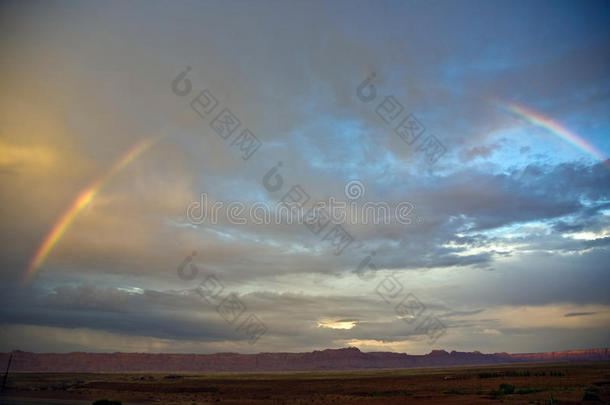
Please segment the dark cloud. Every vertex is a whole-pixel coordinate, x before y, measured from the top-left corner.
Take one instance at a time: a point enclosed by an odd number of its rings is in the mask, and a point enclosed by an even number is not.
[[[485,159],[491,157],[495,150],[500,148],[500,144],[493,144],[491,145],[486,145],[474,147],[470,149],[466,150],[462,150],[460,157],[461,162],[466,162],[470,161],[479,157]]]
[[[594,315],[597,313],[595,312],[576,312],[574,313],[568,313],[563,316],[566,317],[576,317],[585,316]]]
[[[102,289],[97,289],[91,285],[83,285],[78,287],[68,286],[63,286],[57,287],[49,294],[43,298],[44,306],[76,310],[92,310],[113,311],[124,312],[130,294],[117,288],[109,287]]]

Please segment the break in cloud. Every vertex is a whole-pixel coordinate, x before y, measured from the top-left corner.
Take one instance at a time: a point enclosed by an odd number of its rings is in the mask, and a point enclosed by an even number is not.
[[[300,351],[353,345],[365,350],[390,350],[423,353],[433,349],[525,352],[608,346],[610,328],[609,263],[610,253],[610,170],[598,160],[548,130],[498,107],[499,102],[518,103],[555,120],[606,154],[610,154],[610,58],[609,6],[603,2],[526,3],[314,2],[82,2],[3,2],[1,11],[0,186],[2,192],[0,350],[75,351],[219,352]],[[356,202],[413,202],[412,224],[345,224],[354,241],[338,256],[331,245],[300,224],[189,223],[185,209],[204,192],[216,201],[277,202],[292,185],[300,185],[314,201],[347,200],[343,189],[348,181],[360,180],[366,191]],[[189,100],[205,88],[263,142],[248,161],[209,127],[189,106]],[[161,139],[106,182],[65,231],[33,277],[24,283],[25,273],[40,244],[74,201],[140,141],[162,135]],[[432,166],[375,113],[378,102],[391,95],[446,147],[446,153]],[[202,298],[194,289],[212,273],[224,287],[223,294],[234,293],[268,329],[255,345],[216,311],[214,302]],[[447,329],[433,344],[422,330],[395,311],[396,303],[411,292]],[[404,287],[396,302],[388,303],[375,291],[389,275]],[[172,92],[171,81],[189,65],[192,94],[181,98]],[[377,100],[366,104],[357,97],[356,88],[374,71]],[[264,186],[263,178],[279,162],[284,186],[277,193]],[[178,277],[177,268],[195,251],[190,262],[200,271],[193,281]],[[374,251],[363,275],[357,270]]]

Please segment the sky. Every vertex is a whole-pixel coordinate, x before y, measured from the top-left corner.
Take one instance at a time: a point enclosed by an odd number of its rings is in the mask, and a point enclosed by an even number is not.
[[[0,239],[0,351],[217,353],[299,352],[353,346],[363,351],[390,351],[423,354],[435,349],[515,353],[610,347],[610,10],[605,1],[199,1],[53,1],[1,2],[0,19]],[[305,208],[333,199],[350,215],[325,219],[323,210],[309,210],[315,217],[261,221],[260,212],[276,213],[282,201],[296,201]],[[381,205],[391,208],[376,218],[363,218]],[[223,206],[217,219],[207,215],[214,204]]]

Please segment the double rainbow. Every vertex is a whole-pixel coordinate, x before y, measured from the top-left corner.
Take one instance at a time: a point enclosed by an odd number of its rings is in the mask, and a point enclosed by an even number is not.
[[[531,109],[515,103],[495,100],[493,103],[502,109],[518,116],[539,127],[546,129],[556,136],[573,145],[593,157],[607,167],[610,168],[610,161],[607,156],[588,141],[582,137],[566,128],[556,121],[549,117],[547,117],[538,112]]]
[[[30,262],[24,278],[26,282],[32,278],[36,273],[54,247],[79,214],[94,198],[105,184],[115,175],[136,159],[143,153],[163,137],[158,135],[157,137],[145,139],[139,142],[123,156],[113,164],[110,169],[101,178],[79,194],[70,206],[55,224],[43,240]]]

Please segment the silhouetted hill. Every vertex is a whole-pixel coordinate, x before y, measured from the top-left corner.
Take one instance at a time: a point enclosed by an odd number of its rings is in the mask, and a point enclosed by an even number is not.
[[[350,369],[386,368],[404,368],[434,366],[468,365],[529,362],[610,360],[610,352],[608,348],[600,349],[577,350],[554,352],[513,354],[503,353],[485,354],[478,352],[463,352],[436,350],[424,355],[411,355],[403,353],[383,352],[374,352],[364,353],[354,347],[338,349],[329,349],[304,353],[270,353],[248,354],[228,353],[206,354],[157,354],[135,353],[87,353],[79,352],[60,354],[49,354],[14,351],[11,371],[54,372],[134,372],[138,371],[159,372],[208,372],[229,371],[234,372],[267,371],[345,370]],[[0,369],[4,369],[10,353],[0,353]]]

